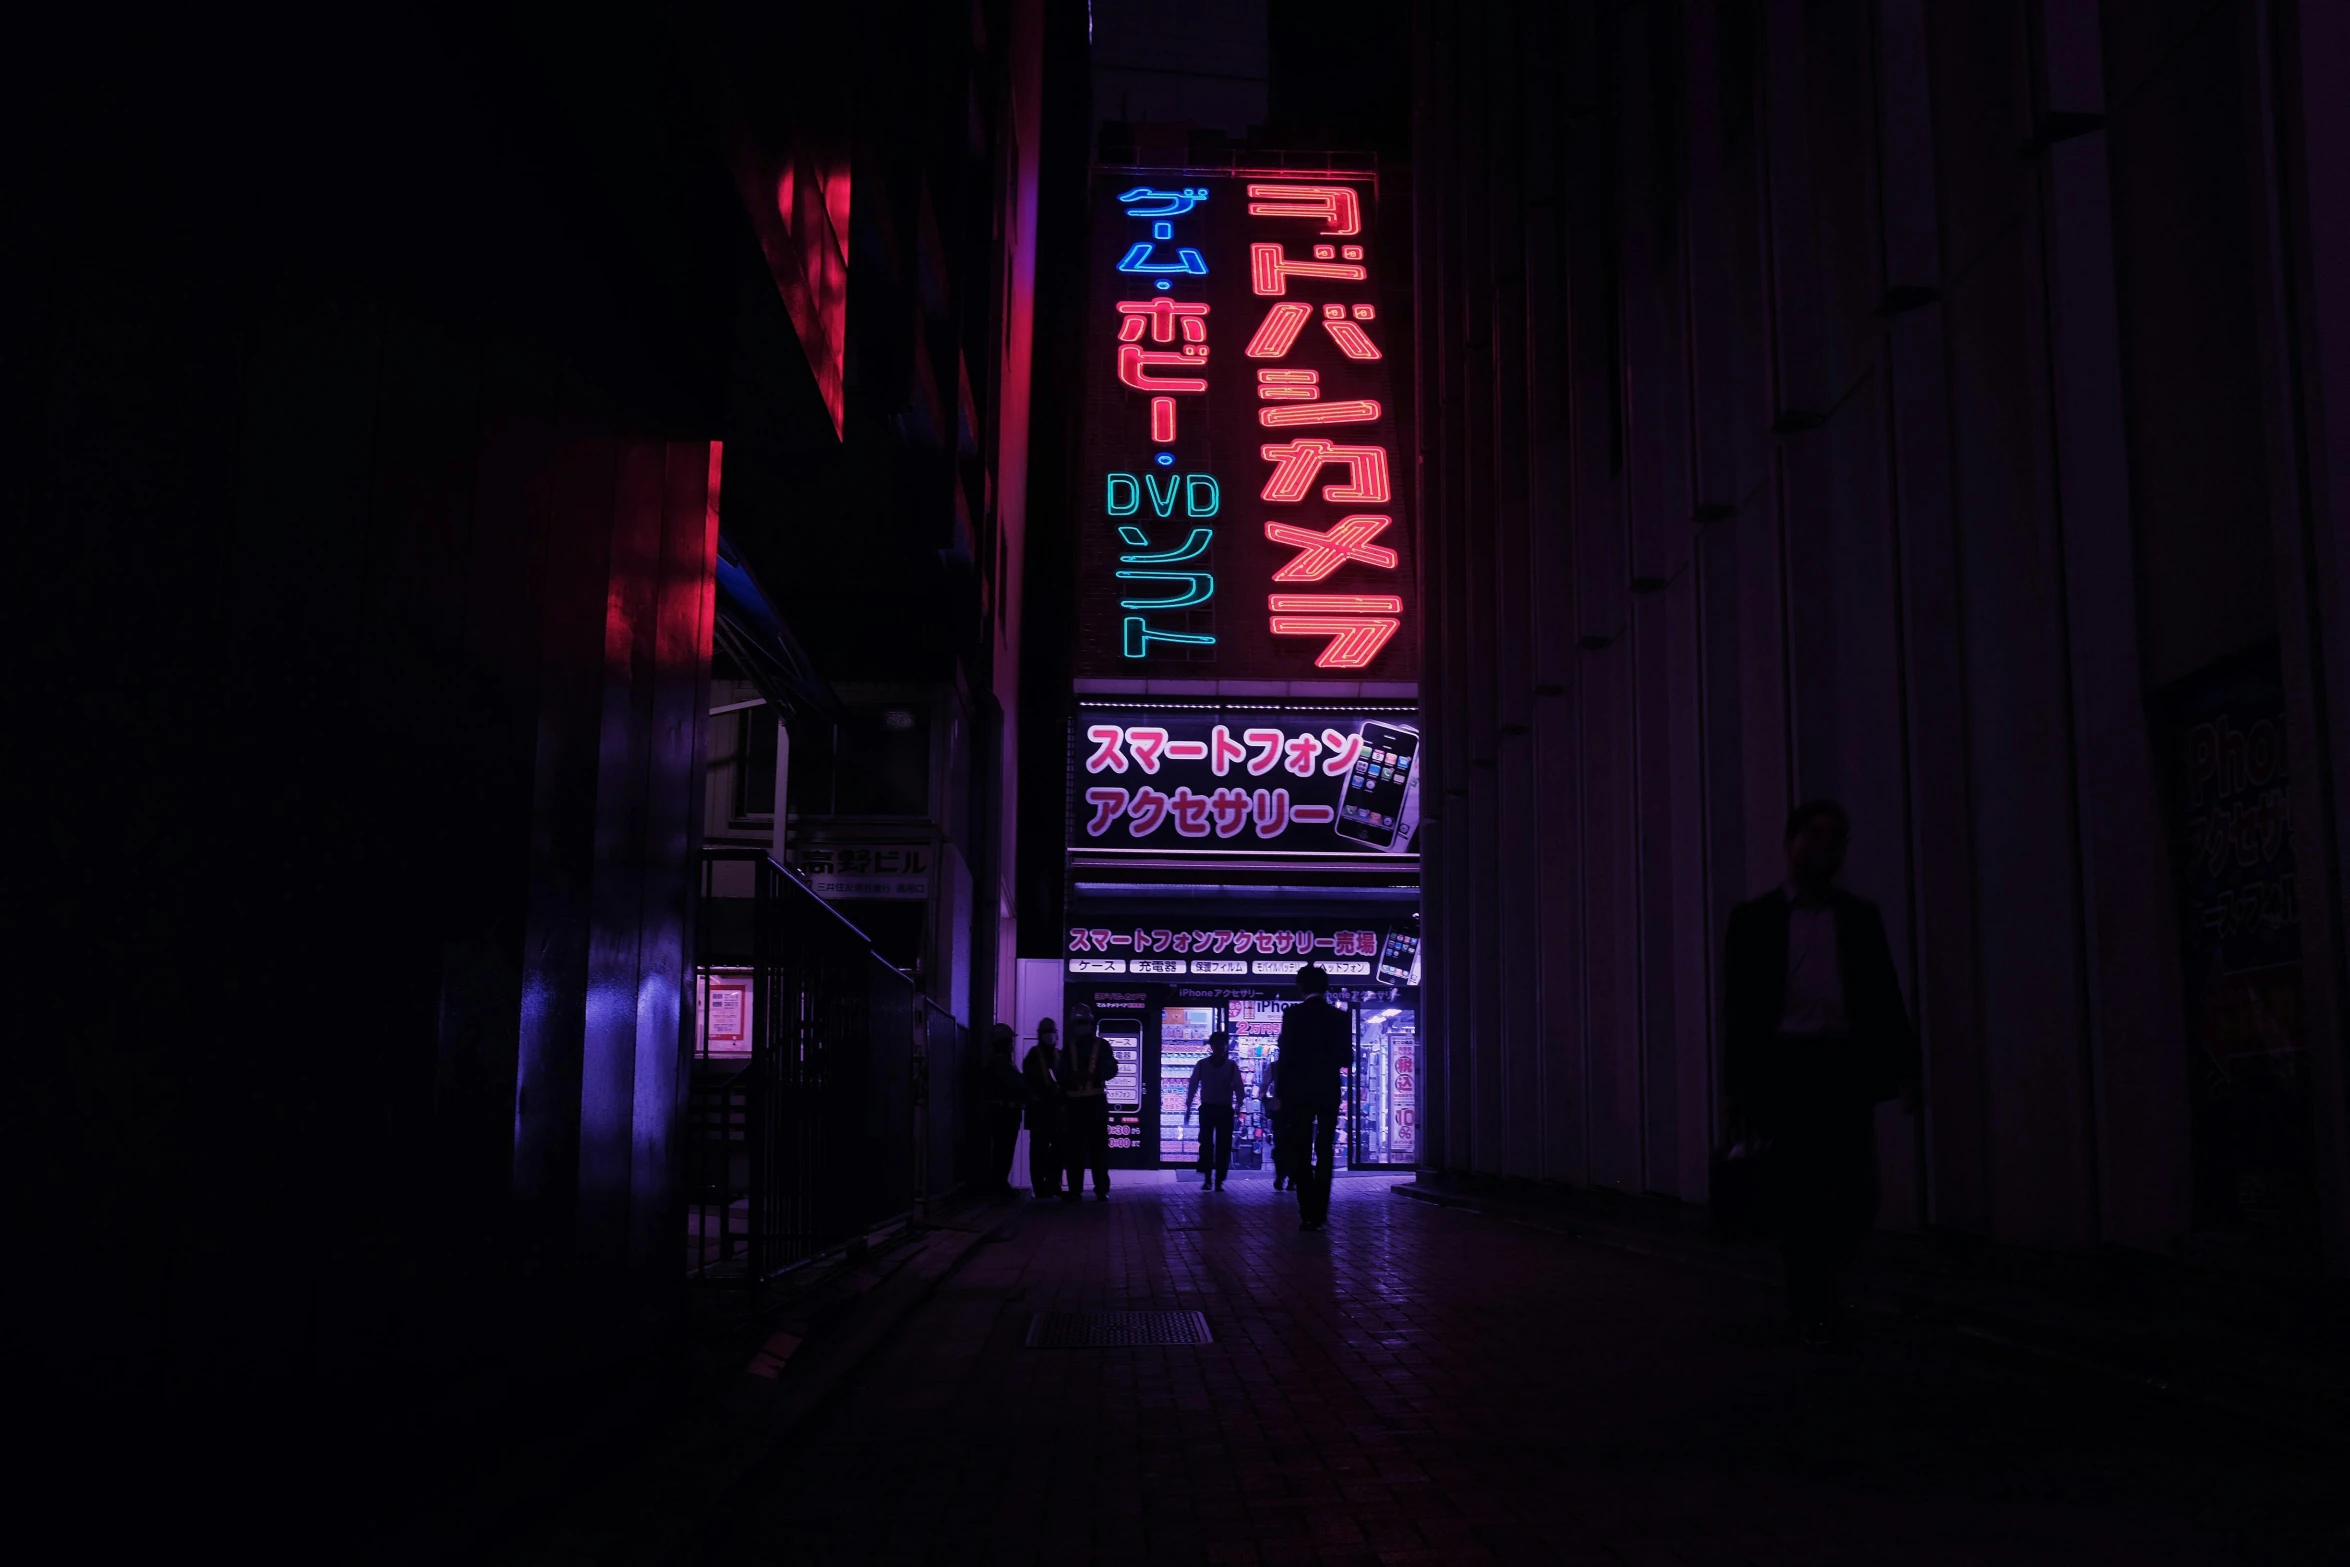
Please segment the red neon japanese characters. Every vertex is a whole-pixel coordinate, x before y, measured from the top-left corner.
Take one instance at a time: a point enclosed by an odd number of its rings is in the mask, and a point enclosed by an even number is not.
[[[1273,305],[1244,350],[1247,357],[1276,359],[1286,356],[1312,314],[1311,306],[1299,301],[1284,301]]]
[[[1309,406],[1266,408],[1259,411],[1260,424],[1267,427],[1279,427],[1376,422],[1381,412],[1380,403],[1367,399],[1325,402],[1314,400]]]
[[[1361,361],[1372,361],[1382,358],[1381,352],[1357,323],[1375,319],[1375,307],[1365,304],[1354,305],[1350,314],[1338,304],[1325,305],[1323,312],[1325,331],[1349,358]]]
[[[1282,445],[1262,446],[1261,457],[1276,465],[1261,494],[1263,500],[1283,502],[1303,501],[1324,466],[1335,463],[1348,467],[1347,481],[1324,486],[1322,494],[1325,501],[1383,503],[1390,498],[1386,449],[1381,446],[1343,446],[1322,438],[1304,437]]]
[[[1286,258],[1284,246],[1278,243],[1257,243],[1251,245],[1251,275],[1253,291],[1258,295],[1278,297],[1287,294],[1287,279],[1294,277],[1360,282],[1368,278],[1367,267],[1359,263],[1364,248],[1356,244],[1343,247],[1344,261],[1333,260],[1334,247],[1323,245],[1314,246],[1314,260],[1292,261]]]
[[[1365,667],[1400,627],[1401,597],[1386,595],[1299,595],[1277,594],[1268,597],[1274,636],[1328,636],[1329,643],[1315,661],[1318,668],[1357,669]]]
[[[1378,569],[1393,570],[1399,562],[1396,550],[1368,542],[1389,527],[1392,518],[1374,513],[1345,516],[1329,530],[1321,532],[1290,524],[1268,521],[1263,525],[1267,539],[1299,549],[1299,554],[1273,575],[1274,582],[1320,582],[1345,563],[1352,560]]]
[[[1165,298],[1143,301],[1121,301],[1116,306],[1122,318],[1119,337],[1122,342],[1141,342],[1147,325],[1151,341],[1162,344],[1174,341],[1178,322],[1183,340],[1188,343],[1204,343],[1206,339],[1206,317],[1212,308],[1206,303],[1184,303]]]
[[[1173,444],[1178,434],[1177,405],[1172,393],[1203,393],[1209,384],[1202,373],[1212,353],[1206,342],[1209,304],[1161,298],[1141,301],[1121,301],[1116,305],[1121,317],[1117,358],[1118,377],[1125,386],[1152,394],[1149,405],[1149,437],[1157,445]],[[1140,345],[1147,334],[1151,342],[1164,344],[1182,340],[1180,349],[1146,349]]]
[[[1332,236],[1350,236],[1361,231],[1359,195],[1352,187],[1278,184],[1250,184],[1247,193],[1250,199],[1247,209],[1250,216],[1311,219],[1322,223],[1321,233]]]
[[[1119,349],[1118,368],[1120,380],[1129,387],[1148,392],[1202,392],[1208,384],[1204,376],[1152,374],[1157,369],[1199,370],[1204,368],[1209,351],[1205,346],[1189,345],[1179,351],[1156,351],[1125,344]]]

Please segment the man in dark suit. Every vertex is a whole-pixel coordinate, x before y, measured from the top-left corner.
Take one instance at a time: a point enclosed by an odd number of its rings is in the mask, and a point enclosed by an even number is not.
[[[1095,1016],[1089,1007],[1079,1006],[1070,1011],[1070,1031],[1055,1067],[1063,1100],[1061,1131],[1068,1184],[1062,1200],[1079,1201],[1087,1169],[1092,1172],[1096,1201],[1108,1201],[1110,1186],[1107,1157],[1107,1083],[1118,1076],[1118,1064],[1111,1046],[1095,1032]]]
[[[1338,1117],[1342,1106],[1342,1073],[1353,1061],[1353,1034],[1350,1013],[1327,1002],[1327,972],[1310,962],[1296,976],[1305,999],[1284,1011],[1279,1039],[1279,1090],[1292,1146],[1290,1175],[1299,1195],[1300,1230],[1320,1230],[1330,1205]]]
[[[1834,1340],[1838,1276],[1874,1219],[1878,1196],[1872,1106],[1909,1090],[1917,1074],[1916,1046],[1877,906],[1834,886],[1849,843],[1849,818],[1834,801],[1801,805],[1787,820],[1785,885],[1732,911],[1727,935],[1725,1072],[1733,1122],[1746,1136],[1767,1138],[1791,1308],[1804,1343],[1822,1348]]]

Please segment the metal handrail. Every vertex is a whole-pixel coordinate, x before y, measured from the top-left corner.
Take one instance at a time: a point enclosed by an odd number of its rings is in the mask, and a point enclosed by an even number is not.
[[[906,973],[879,956],[861,928],[816,894],[804,879],[760,849],[712,847],[706,859],[754,862],[751,1055],[718,1083],[709,1080],[716,1058],[697,1058],[702,1094],[724,1096],[715,1116],[702,1155],[725,1160],[724,1179],[701,1186],[724,1205],[702,1204],[691,1214],[698,1277],[753,1289],[945,1196],[961,1168],[965,1126],[957,1096],[969,1033]]]

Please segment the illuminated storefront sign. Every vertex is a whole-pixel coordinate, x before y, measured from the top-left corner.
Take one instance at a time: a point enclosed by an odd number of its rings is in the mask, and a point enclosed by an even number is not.
[[[1419,812],[1420,735],[1408,713],[1370,715],[1359,709],[1284,710],[1219,707],[1141,709],[1094,707],[1085,708],[1073,727],[1075,788],[1072,846],[1083,850],[1217,853],[1404,854],[1414,852]]]
[[[1078,673],[1414,679],[1416,673],[1408,519],[1402,514],[1387,337],[1371,221],[1375,187],[1368,177],[1109,170],[1099,193],[1088,362],[1088,477],[1081,543]]]
[[[1335,979],[1370,981],[1387,937],[1380,928],[1283,927],[1278,929],[1178,924],[1155,919],[1146,927],[1069,927],[1064,951],[1069,974],[1282,978],[1293,976],[1309,961],[1320,966]]]

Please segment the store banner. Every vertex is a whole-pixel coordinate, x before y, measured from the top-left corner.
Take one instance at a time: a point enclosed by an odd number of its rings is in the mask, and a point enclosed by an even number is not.
[[[1223,854],[1403,855],[1415,853],[1419,813],[1420,736],[1409,712],[1217,708],[1153,709],[1086,707],[1072,726],[1072,848],[1088,851]]]
[[[1146,923],[1074,924],[1065,931],[1066,971],[1072,975],[1112,975],[1283,978],[1293,976],[1309,962],[1319,965],[1336,981],[1365,985],[1395,986],[1416,982],[1417,933],[1381,924],[1285,919],[1277,926],[1153,914]]]

